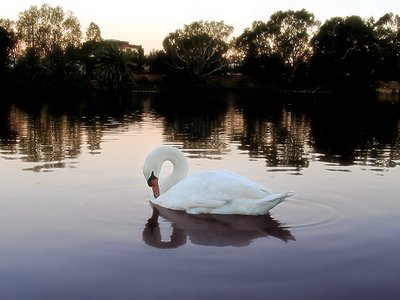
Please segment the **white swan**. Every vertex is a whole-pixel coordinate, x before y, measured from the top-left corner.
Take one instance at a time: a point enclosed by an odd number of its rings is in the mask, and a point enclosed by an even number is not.
[[[174,147],[168,146],[162,146],[152,151],[146,158],[144,163],[143,172],[148,184],[153,190],[153,195],[150,200],[153,203],[162,207],[177,210],[183,210],[190,214],[198,214],[202,213],[215,214],[225,214],[258,215],[267,214],[267,212],[281,202],[287,197],[294,195],[294,192],[285,192],[273,194],[270,190],[239,175],[223,171],[210,171],[200,172],[187,177],[188,169],[188,165],[187,160],[183,153]],[[166,179],[158,181],[162,165],[166,161],[170,161],[173,165],[173,171]]]

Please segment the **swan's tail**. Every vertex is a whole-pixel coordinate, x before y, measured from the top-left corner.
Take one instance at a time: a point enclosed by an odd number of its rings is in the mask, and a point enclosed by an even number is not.
[[[290,197],[295,195],[297,193],[293,191],[287,191],[289,192],[285,192],[281,194],[285,194],[284,198]]]
[[[295,192],[291,191],[287,192],[284,192],[271,194],[261,199],[260,200],[260,201],[265,202],[273,201],[275,200],[279,200],[283,201],[284,199],[292,196],[296,194]]]
[[[295,192],[291,191],[287,192],[284,192],[272,194],[265,197],[257,201],[260,207],[264,208],[264,213],[268,213],[268,211],[276,206],[287,198],[292,196],[296,194]]]

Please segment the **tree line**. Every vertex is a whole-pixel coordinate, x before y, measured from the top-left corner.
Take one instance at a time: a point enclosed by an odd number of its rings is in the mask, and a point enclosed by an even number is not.
[[[359,16],[333,17],[321,24],[312,13],[304,9],[296,11],[291,10],[274,12],[267,21],[256,21],[239,36],[232,37],[233,27],[221,21],[196,21],[168,34],[163,41],[163,50],[152,50],[147,56],[141,50],[125,51],[117,41],[103,40],[99,26],[92,22],[83,35],[79,21],[72,12],[66,11],[60,6],[53,7],[45,3],[41,7],[33,6],[19,14],[18,20],[0,19],[0,80],[4,86],[18,90],[68,90],[78,88],[119,91],[139,88],[142,83],[134,79],[136,74],[164,74],[168,83],[185,86],[196,85],[206,85],[216,77],[228,78],[234,74],[265,86],[274,86],[291,89],[321,89],[328,90],[369,88],[379,81],[400,81],[400,16],[388,12],[377,20],[373,18],[363,19]]]

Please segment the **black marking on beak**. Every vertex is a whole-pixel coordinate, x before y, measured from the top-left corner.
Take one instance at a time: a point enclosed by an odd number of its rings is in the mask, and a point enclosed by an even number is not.
[[[151,187],[152,187],[152,182],[154,179],[158,179],[154,174],[153,170],[151,174],[151,175],[147,181],[148,186]]]

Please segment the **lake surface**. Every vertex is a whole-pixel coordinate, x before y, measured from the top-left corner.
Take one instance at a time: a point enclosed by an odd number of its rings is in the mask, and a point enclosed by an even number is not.
[[[0,116],[0,299],[334,299],[400,299],[400,111],[399,104],[365,99],[328,99],[251,94],[229,94],[204,95],[200,94],[169,97],[158,95],[133,95],[130,99],[76,102],[55,106],[55,101],[38,106],[21,104],[2,105]],[[189,159],[190,173],[212,169],[223,169],[234,172],[267,186],[274,192],[294,190],[297,194],[270,211],[270,215],[256,217],[191,215],[165,209],[160,211],[157,227],[147,224],[154,211],[148,202],[150,191],[142,174],[143,161],[151,150],[162,144],[179,147]],[[171,171],[171,166],[167,164],[165,174]]]

